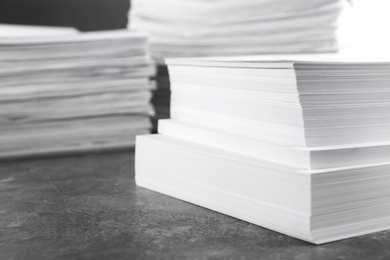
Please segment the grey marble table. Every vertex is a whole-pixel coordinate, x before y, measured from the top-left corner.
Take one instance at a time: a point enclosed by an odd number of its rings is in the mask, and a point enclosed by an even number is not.
[[[130,152],[122,152],[47,159],[4,162],[0,163],[0,259],[319,259],[390,259],[390,232],[382,232],[318,246],[313,245],[182,201],[171,198],[143,188],[136,187],[134,180],[134,154]]]

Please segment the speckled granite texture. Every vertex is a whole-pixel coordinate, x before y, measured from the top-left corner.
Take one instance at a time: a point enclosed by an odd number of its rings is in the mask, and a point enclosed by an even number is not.
[[[0,259],[158,259],[341,259],[390,259],[390,232],[382,232],[355,238],[317,246],[184,202],[135,186],[134,179],[134,154],[130,152],[90,155],[40,160],[6,162],[0,163]]]

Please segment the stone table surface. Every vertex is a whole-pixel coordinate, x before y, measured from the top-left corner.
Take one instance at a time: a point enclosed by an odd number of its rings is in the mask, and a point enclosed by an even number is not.
[[[167,259],[336,259],[390,259],[390,232],[386,231],[317,246],[188,203],[145,189],[136,187],[134,180],[134,154],[130,152],[122,152],[47,159],[6,162],[0,163],[0,259]]]

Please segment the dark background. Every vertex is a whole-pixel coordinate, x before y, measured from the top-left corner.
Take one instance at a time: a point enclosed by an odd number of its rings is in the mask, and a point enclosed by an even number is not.
[[[129,0],[0,0],[0,23],[15,24],[45,25],[62,26],[68,26],[75,27],[82,31],[87,31],[113,29],[125,28],[127,24],[127,13],[129,9]]]

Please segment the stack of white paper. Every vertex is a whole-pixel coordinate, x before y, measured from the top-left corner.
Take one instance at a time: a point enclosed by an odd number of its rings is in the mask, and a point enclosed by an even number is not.
[[[337,55],[286,55],[257,57],[172,59],[167,61],[172,83],[171,120],[159,120],[158,135],[137,137],[136,158],[136,178],[138,185],[153,189],[298,238],[318,244],[390,228],[390,90],[390,59],[383,57],[353,57]]]
[[[337,20],[342,6],[341,0],[248,0],[244,1],[230,0],[132,0],[129,16],[129,28],[149,32],[152,55],[163,68],[164,59],[174,57],[202,57],[206,56],[262,54],[333,52],[337,50],[336,37]],[[169,99],[156,98],[155,106],[157,118],[166,118],[170,115],[166,113],[169,106]],[[169,88],[165,87],[166,82],[165,77],[158,75],[157,80],[160,94],[166,89],[165,96],[169,96]]]
[[[341,6],[341,1],[337,0],[248,0],[244,1],[230,0],[219,0],[215,1],[203,0],[133,0],[130,13],[129,27],[149,32],[151,36],[151,45],[153,56],[161,60],[168,57],[187,57],[271,53],[328,52],[336,50],[335,35],[336,23]]]
[[[122,31],[79,33],[72,29],[37,27],[22,27],[5,25],[0,27],[0,120],[1,124],[0,157],[9,157],[66,152],[130,147],[134,145],[136,134],[148,133],[150,128],[150,115],[154,112],[150,104],[152,85],[149,79],[156,72],[146,46],[146,38],[144,34]]]

